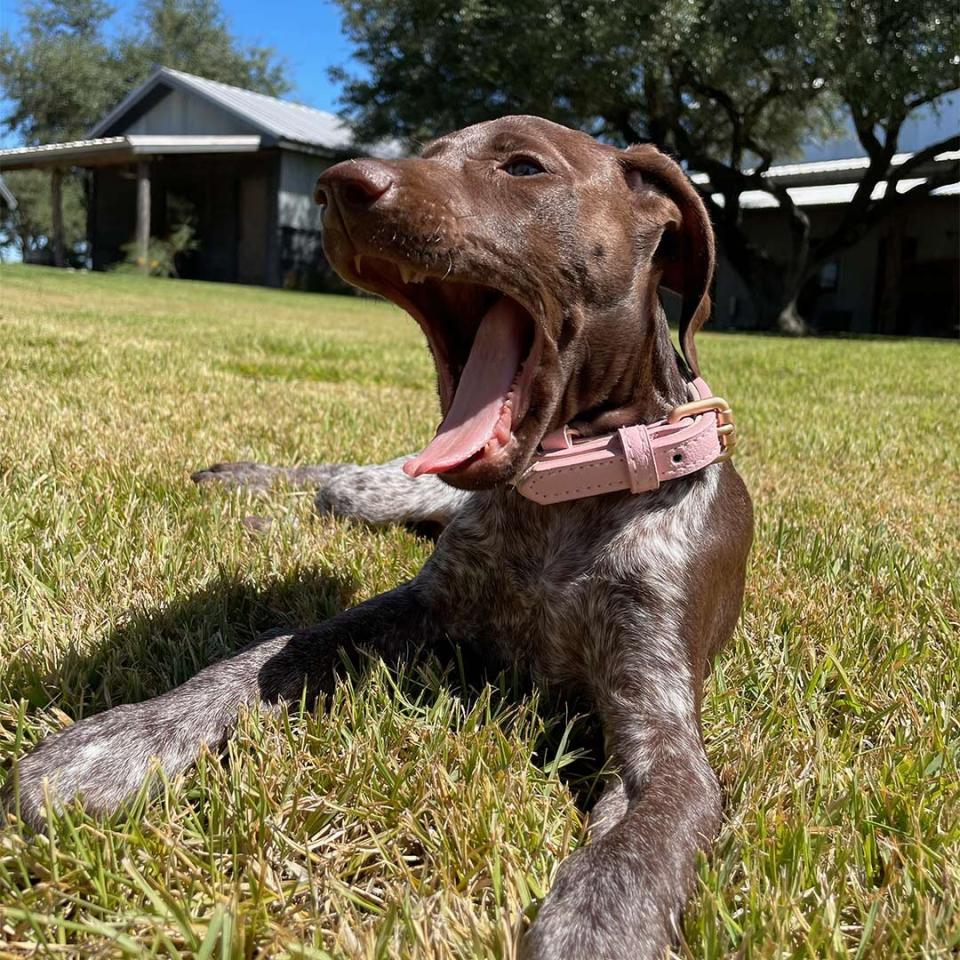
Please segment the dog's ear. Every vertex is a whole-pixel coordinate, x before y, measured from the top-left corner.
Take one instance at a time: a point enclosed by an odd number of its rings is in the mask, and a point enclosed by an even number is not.
[[[650,144],[632,147],[620,153],[629,188],[640,193],[651,189],[668,197],[676,208],[676,214],[670,211],[664,215],[663,234],[655,257],[662,271],[660,283],[680,295],[682,300],[679,334],[681,349],[687,365],[696,376],[700,375],[694,339],[696,333],[708,318],[711,310],[710,290],[714,272],[715,256],[713,229],[705,206],[698,193],[679,165]]]

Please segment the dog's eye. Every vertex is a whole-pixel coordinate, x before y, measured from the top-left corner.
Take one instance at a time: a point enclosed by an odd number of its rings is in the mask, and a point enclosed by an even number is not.
[[[519,177],[534,176],[546,172],[544,168],[536,161],[528,157],[519,157],[511,160],[504,164],[501,169],[511,176]]]

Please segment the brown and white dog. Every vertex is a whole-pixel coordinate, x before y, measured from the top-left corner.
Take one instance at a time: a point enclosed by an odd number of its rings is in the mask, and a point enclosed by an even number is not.
[[[591,841],[564,862],[522,945],[527,958],[659,958],[676,936],[678,918],[692,883],[698,851],[708,849],[722,816],[719,784],[705,757],[699,722],[704,678],[713,655],[731,635],[740,612],[753,521],[749,496],[730,462],[717,462],[643,492],[623,490],[541,504],[522,496],[522,484],[546,437],[567,426],[580,441],[660,420],[690,399],[689,383],[699,374],[693,335],[707,317],[714,259],[712,232],[703,204],[678,166],[649,145],[619,150],[537,117],[507,117],[441,137],[414,159],[348,161],[326,171],[318,183],[328,259],[345,280],[399,304],[421,324],[435,361],[444,420],[436,438],[417,456],[374,467],[331,465],[286,470],[255,464],[222,464],[196,477],[260,485],[280,476],[317,486],[321,509],[374,522],[433,522],[443,527],[435,552],[416,578],[325,623],[290,634],[268,635],[159,698],[112,709],[52,736],[19,762],[16,778],[22,815],[35,824],[43,815],[44,789],[58,804],[77,796],[93,811],[112,811],[140,787],[155,762],[170,776],[189,768],[202,746],[221,750],[245,704],[289,702],[329,685],[342,651],[376,651],[390,657],[437,642],[482,643],[481,655],[497,663],[520,666],[541,683],[588,698],[601,722],[613,775],[591,816]],[[673,348],[658,292],[661,284],[682,294],[681,360]]]

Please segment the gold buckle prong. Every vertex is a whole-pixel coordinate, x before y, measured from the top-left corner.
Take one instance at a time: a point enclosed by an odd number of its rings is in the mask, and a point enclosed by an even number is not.
[[[719,415],[732,414],[732,409],[725,399],[718,397],[708,397],[682,404],[673,408],[667,415],[667,423],[674,423],[686,417],[692,417],[715,410]]]
[[[713,411],[717,414],[717,432],[721,446],[721,455],[713,462],[721,462],[730,458],[737,443],[736,428],[733,418],[732,409],[725,399],[715,396],[696,400],[676,406],[667,414],[666,421],[670,425],[684,418],[695,417]]]

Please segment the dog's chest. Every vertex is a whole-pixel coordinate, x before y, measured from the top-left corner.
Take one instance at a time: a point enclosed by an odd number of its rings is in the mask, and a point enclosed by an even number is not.
[[[642,559],[628,527],[635,508],[622,511],[585,507],[548,513],[536,504],[508,510],[494,501],[464,512],[445,534],[421,578],[428,591],[428,600],[452,641],[481,649],[486,657],[494,656],[506,664],[520,664],[547,681],[566,682],[582,672],[597,645],[607,645],[626,619],[639,613],[644,600]]]

